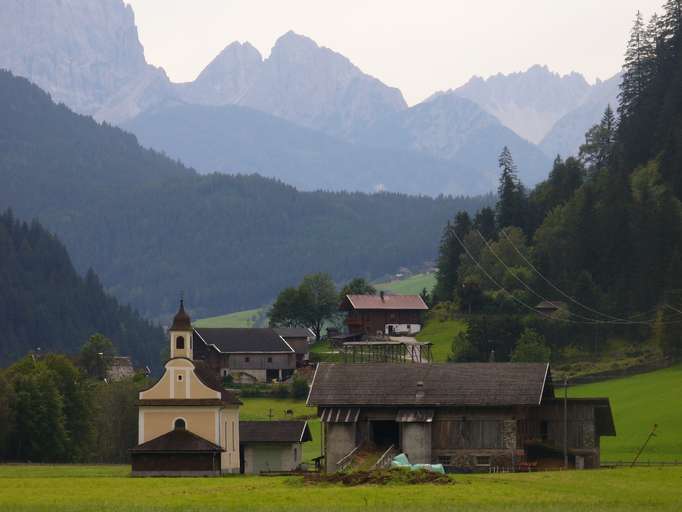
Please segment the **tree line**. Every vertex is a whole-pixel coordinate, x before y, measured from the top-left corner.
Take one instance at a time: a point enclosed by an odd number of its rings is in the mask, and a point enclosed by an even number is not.
[[[0,369],[0,461],[63,462],[96,462],[121,463],[128,461],[128,449],[137,443],[137,408],[135,404],[138,392],[150,384],[144,374],[120,381],[108,381],[106,373],[113,347],[111,341],[101,335],[93,335],[83,346],[79,355],[75,356],[53,353],[42,354],[33,352],[5,369]]]
[[[661,15],[655,15],[646,24],[638,12],[628,44],[618,108],[608,107],[599,123],[588,131],[577,157],[557,158],[547,179],[529,191],[521,184],[511,153],[505,147],[499,157],[500,177],[496,207],[480,209],[474,216],[461,210],[444,228],[438,253],[438,270],[434,301],[469,315],[469,330],[455,342],[455,350],[462,358],[487,359],[494,344],[501,345],[496,357],[510,358],[522,333],[529,329],[555,348],[569,343],[597,349],[608,336],[619,335],[638,342],[655,337],[668,357],[682,357],[682,261],[682,8],[679,0],[668,0]],[[562,303],[565,311],[549,318],[534,311],[534,307],[545,299]]]
[[[138,365],[158,366],[159,356],[165,338],[162,329],[144,319],[131,307],[122,305],[105,292],[97,275],[90,268],[83,277],[76,272],[65,248],[59,240],[36,221],[29,223],[16,219],[12,211],[8,210],[0,214],[0,328],[4,336],[0,348],[0,366],[23,357],[28,352],[39,348],[46,352],[75,353],[79,350],[81,341],[94,332],[100,332],[112,339],[121,354],[131,356]]]

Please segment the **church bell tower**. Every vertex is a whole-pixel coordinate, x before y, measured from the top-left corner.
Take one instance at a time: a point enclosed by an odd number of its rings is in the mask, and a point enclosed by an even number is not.
[[[173,323],[169,330],[170,338],[170,358],[183,357],[193,360],[193,346],[191,318],[184,309],[184,300],[181,298],[179,309],[174,318]]]

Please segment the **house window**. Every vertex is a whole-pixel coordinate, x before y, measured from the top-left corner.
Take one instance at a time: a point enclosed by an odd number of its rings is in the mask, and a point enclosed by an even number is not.
[[[179,350],[184,350],[185,346],[185,341],[183,336],[178,336],[176,339],[176,349]]]
[[[250,356],[249,358],[248,356],[244,358],[244,361],[248,363],[249,361],[250,363]]]
[[[475,465],[478,466],[490,466],[490,456],[476,456],[475,459]]]
[[[179,418],[175,420],[174,424],[174,428],[178,430],[184,430],[186,427],[186,423],[184,419],[180,418]]]
[[[228,375],[228,371],[227,369],[223,369],[223,377],[227,377]]]
[[[437,457],[437,462],[440,464],[446,465],[450,465],[451,463],[451,456],[447,455],[441,455]]]
[[[180,381],[184,380],[183,379],[183,375],[181,374],[180,374],[177,376],[177,380]]]
[[[268,363],[272,363],[272,357],[268,357],[267,360]]]

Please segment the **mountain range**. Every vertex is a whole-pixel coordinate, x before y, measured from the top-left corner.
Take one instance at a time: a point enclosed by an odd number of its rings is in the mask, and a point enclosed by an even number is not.
[[[427,197],[385,193],[303,192],[275,180],[255,175],[200,174],[178,162],[139,145],[134,136],[120,129],[71,112],[66,106],[53,104],[48,95],[25,79],[0,70],[0,211],[11,207],[18,218],[37,219],[64,243],[78,272],[93,268],[107,289],[124,304],[130,304],[148,318],[165,322],[174,312],[182,289],[194,317],[211,316],[232,310],[249,309],[269,302],[283,288],[298,283],[306,273],[327,272],[339,283],[358,275],[376,279],[394,272],[402,266],[415,267],[430,261],[437,247],[442,225],[458,210],[473,212],[494,202],[493,197]]]
[[[145,144],[196,167],[201,172],[260,172],[308,190],[321,189],[370,191],[378,189],[416,193],[480,193],[494,189],[497,172],[496,157],[505,144],[513,150],[522,180],[531,186],[547,175],[555,153],[575,154],[584,133],[609,103],[614,101],[619,78],[591,85],[578,73],[561,76],[540,65],[523,72],[472,79],[463,86],[434,96],[409,108],[400,91],[361,71],[348,58],[290,31],[278,39],[266,59],[250,43],[231,43],[190,83],[172,83],[162,69],[148,64],[138,37],[132,9],[120,0],[5,0],[0,19],[0,66],[26,77],[77,112],[127,127]],[[262,114],[269,114],[267,135],[251,132],[239,155],[215,145],[224,140],[226,149],[245,142],[247,135],[235,135],[236,121],[257,127],[266,121]],[[178,133],[185,137],[186,123],[210,129],[211,145],[195,136],[178,145]],[[335,165],[341,153],[349,155],[345,165]],[[154,124],[159,118],[176,126]],[[293,136],[297,144],[285,148]],[[211,155],[196,157],[205,150]]]

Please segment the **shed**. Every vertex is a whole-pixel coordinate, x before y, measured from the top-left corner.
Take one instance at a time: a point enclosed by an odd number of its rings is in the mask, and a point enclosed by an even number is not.
[[[296,470],[301,465],[302,457],[303,443],[313,440],[307,421],[240,421],[240,451],[241,455],[240,468],[242,473],[252,473],[287,471]]]
[[[132,462],[132,476],[219,476],[221,472],[221,454],[224,450],[219,446],[187,430],[183,427],[178,427],[169,432],[137,446],[130,450]]]

